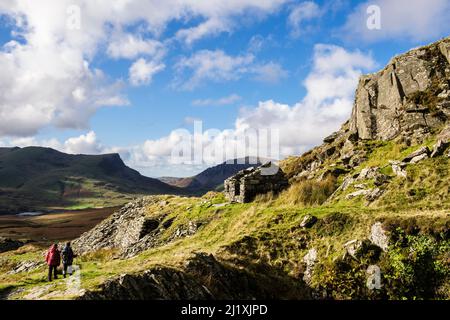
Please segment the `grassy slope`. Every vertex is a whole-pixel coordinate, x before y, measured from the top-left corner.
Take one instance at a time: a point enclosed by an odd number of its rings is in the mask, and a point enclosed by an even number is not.
[[[111,259],[115,251],[104,250],[78,259],[82,267],[82,289],[93,289],[111,276],[142,271],[157,265],[167,265],[181,268],[186,259],[195,252],[213,253],[221,259],[253,272],[261,272],[262,266],[269,266],[291,277],[300,279],[304,271],[303,258],[310,248],[316,248],[320,257],[312,282],[313,288],[326,290],[331,297],[341,299],[362,297],[385,298],[449,298],[450,253],[449,232],[450,225],[449,174],[449,159],[445,157],[426,160],[416,165],[407,167],[408,179],[396,178],[387,167],[383,169],[392,179],[384,196],[369,207],[361,197],[345,201],[345,194],[352,192],[351,188],[338,196],[334,201],[321,205],[302,199],[292,199],[305,192],[304,186],[294,185],[277,197],[266,195],[249,204],[228,204],[218,207],[213,204],[226,202],[222,194],[208,194],[201,198],[193,198],[170,196],[158,196],[170,202],[164,211],[169,214],[166,219],[175,218],[174,223],[162,234],[161,238],[169,239],[180,225],[185,225],[190,221],[201,222],[202,226],[196,234],[144,252],[130,260]],[[61,279],[50,287],[43,281],[46,272],[42,268],[33,272],[14,275],[4,273],[20,260],[42,260],[42,250],[31,247],[22,254],[11,252],[0,255],[0,290],[23,288],[11,298],[22,298],[42,288],[38,298],[71,298],[74,294],[65,291],[65,283]],[[345,252],[343,244],[350,240],[367,238],[371,227],[375,221],[381,221],[392,233],[392,243],[390,251],[374,257],[370,255],[358,259],[342,259]],[[407,147],[394,142],[367,142],[363,147],[369,151],[366,161],[354,169],[355,173],[369,166],[384,167],[390,159],[399,159],[421,146]],[[382,267],[384,289],[373,296],[365,290],[365,271],[372,262]],[[320,221],[311,229],[303,229],[298,226],[306,214],[314,214]],[[157,207],[148,207],[149,216],[159,214]],[[308,186],[309,197],[315,197],[310,188],[315,186]],[[423,144],[430,145],[435,142],[431,139]],[[430,278],[437,282],[431,286]]]

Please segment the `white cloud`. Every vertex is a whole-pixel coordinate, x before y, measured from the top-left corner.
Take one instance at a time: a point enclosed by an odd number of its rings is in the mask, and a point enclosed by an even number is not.
[[[152,61],[147,61],[143,58],[140,58],[132,64],[129,70],[129,78],[130,82],[133,86],[137,86],[144,85],[151,83],[154,75],[160,72],[165,69],[165,64],[159,63]]]
[[[318,17],[322,16],[322,11],[316,3],[312,1],[305,1],[294,6],[289,14],[287,23],[291,30],[291,35],[295,37],[299,37],[303,33],[305,28],[304,23]]]
[[[269,63],[256,66],[251,69],[254,74],[254,78],[255,80],[272,84],[277,83],[284,79],[288,76],[288,72],[285,70],[283,68],[279,63],[269,62]]]
[[[163,64],[159,61],[166,51],[158,39],[170,22],[178,22],[185,31],[180,31],[179,36],[189,43],[207,35],[234,30],[238,25],[237,16],[257,17],[272,13],[279,9],[288,0],[237,0],[223,1],[171,0],[165,1],[143,0],[114,1],[100,0],[47,0],[33,1],[9,0],[0,2],[0,14],[9,16],[15,24],[12,34],[18,41],[12,41],[0,48],[0,136],[32,136],[44,127],[54,126],[64,128],[86,128],[90,119],[98,109],[107,105],[129,104],[121,92],[123,83],[112,80],[90,65],[96,55],[106,53],[113,58],[135,59],[145,56],[145,64],[140,59],[131,72],[131,79],[133,84],[144,84],[150,82],[154,73],[161,70]],[[69,16],[67,9],[76,4],[81,10],[80,30],[68,27]],[[133,27],[133,35],[122,32]]]
[[[307,91],[306,96],[299,102],[291,106],[270,100],[259,103],[257,107],[242,109],[233,129],[218,131],[211,139],[205,132],[201,138],[206,148],[216,148],[224,150],[224,154],[233,155],[235,150],[239,152],[246,152],[245,144],[239,137],[246,134],[246,130],[274,129],[279,131],[281,158],[293,154],[300,154],[315,145],[319,144],[324,137],[339,128],[349,117],[353,106],[354,94],[359,78],[363,71],[373,70],[377,65],[370,55],[357,51],[348,51],[339,46],[319,44],[315,46],[312,70],[303,83]],[[172,151],[177,148],[186,133],[175,129],[169,136],[159,139],[146,141],[143,148],[135,148],[133,158],[139,160],[139,167],[146,172],[153,172],[154,166],[160,166],[164,163],[169,166],[173,162],[170,156]],[[204,158],[205,162],[210,165],[223,159],[219,153],[218,158]],[[262,150],[253,149],[237,156],[255,155]],[[187,162],[184,167],[194,168],[196,164]],[[191,140],[194,135],[190,134]]]
[[[34,137],[13,138],[6,141],[0,140],[0,146],[14,147],[16,146],[21,147],[36,146],[47,147],[67,153],[72,154],[99,154],[108,152],[109,148],[104,147],[98,140],[94,131],[90,131],[85,134],[67,139],[66,141],[62,142],[57,139],[43,139],[41,140]]]
[[[208,35],[212,35],[220,33],[226,31],[230,31],[230,23],[225,19],[210,18],[204,22],[194,27],[186,29],[183,29],[177,32],[176,37],[180,39],[185,41],[189,46],[194,42]]]
[[[363,40],[369,42],[390,39],[406,39],[416,42],[435,39],[441,36],[447,36],[450,30],[450,27],[448,22],[450,14],[450,2],[447,0],[375,0],[368,1],[358,6],[348,17],[345,25],[339,33],[352,40]],[[367,26],[367,20],[369,16],[366,9],[371,5],[377,5],[381,10],[381,29],[370,30]]]
[[[221,50],[201,50],[189,57],[184,57],[179,60],[175,66],[177,77],[174,82],[173,86],[185,90],[191,90],[199,86],[205,81],[218,82],[240,80],[244,75],[253,75],[253,78],[259,81],[276,82],[287,76],[287,72],[278,64],[273,62],[256,64],[254,55],[250,53],[234,56],[229,55]]]
[[[75,154],[98,154],[102,152],[103,148],[97,140],[96,135],[94,131],[91,131],[86,134],[78,137],[70,138],[64,143],[64,151],[68,153]]]
[[[198,106],[216,106],[231,105],[241,100],[243,98],[242,97],[236,94],[231,94],[231,95],[224,97],[216,99],[198,99],[193,101],[191,105]]]
[[[142,39],[142,36],[137,36],[130,34],[121,34],[121,35],[114,37],[109,44],[107,50],[107,54],[111,57],[116,59],[120,58],[133,59],[141,55],[147,55],[155,58],[159,60],[163,57],[165,53],[165,49],[163,44],[159,41],[152,39]]]
[[[370,55],[357,51],[349,51],[339,46],[319,44],[315,46],[312,69],[304,82],[307,93],[301,101],[291,106],[270,100],[261,102],[254,108],[243,108],[236,120],[234,128],[226,130],[211,130],[193,134],[185,129],[174,130],[168,135],[160,138],[145,141],[141,144],[124,148],[115,147],[105,148],[97,140],[95,134],[91,132],[76,138],[69,139],[64,143],[46,142],[55,146],[61,150],[71,152],[119,152],[129,166],[140,169],[143,173],[151,176],[170,175],[191,175],[206,167],[231,158],[257,155],[264,156],[259,148],[248,148],[245,139],[249,130],[273,129],[279,132],[280,158],[295,154],[300,154],[315,145],[319,144],[324,137],[339,128],[342,123],[349,118],[353,104],[354,94],[358,80],[363,71],[373,70],[377,65]],[[195,149],[194,138],[202,143],[200,164],[193,156],[199,151],[189,148],[191,157],[185,159],[173,158],[171,154],[180,149],[180,144],[188,140]],[[215,149],[220,152],[207,152]],[[190,122],[198,119],[190,118]]]

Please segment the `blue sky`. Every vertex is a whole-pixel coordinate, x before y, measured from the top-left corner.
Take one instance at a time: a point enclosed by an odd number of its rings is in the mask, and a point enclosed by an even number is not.
[[[41,1],[7,0],[0,3],[0,68],[4,71],[0,78],[0,144],[6,146],[42,145],[52,147],[65,152],[93,154],[118,151],[127,164],[148,176],[190,176],[220,160],[211,159],[198,163],[174,163],[170,153],[180,139],[176,129],[184,128],[192,132],[194,120],[201,121],[204,129],[217,129],[220,135],[241,134],[245,128],[272,128],[280,131],[280,158],[293,154],[300,154],[320,142],[323,137],[335,130],[347,119],[352,107],[353,95],[360,74],[375,71],[385,66],[394,55],[449,35],[450,31],[447,21],[450,5],[446,0],[306,1],[283,0],[199,1],[110,1],[86,1],[45,0]],[[367,19],[375,17],[366,10],[371,4],[379,7],[380,29],[367,29]],[[207,144],[218,144],[223,140],[217,139]]]

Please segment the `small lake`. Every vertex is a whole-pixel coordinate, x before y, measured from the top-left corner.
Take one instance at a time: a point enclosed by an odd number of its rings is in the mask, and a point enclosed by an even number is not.
[[[40,212],[24,212],[16,214],[18,216],[24,217],[31,216],[37,216],[45,214],[46,213]]]

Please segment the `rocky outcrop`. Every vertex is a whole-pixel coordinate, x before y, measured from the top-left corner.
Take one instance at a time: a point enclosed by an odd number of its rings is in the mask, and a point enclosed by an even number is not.
[[[443,155],[446,149],[449,147],[450,143],[441,139],[433,146],[433,150],[431,153],[430,157],[433,158]]]
[[[141,252],[154,247],[163,245],[174,240],[195,234],[200,226],[197,222],[189,221],[184,224],[180,223],[177,229],[166,239],[162,239],[161,234],[172,225],[174,219],[170,218],[166,219],[167,215],[164,210],[167,203],[166,201],[161,201],[156,197],[144,197],[128,204],[103,221],[91,230],[83,234],[71,243],[77,254],[84,254],[102,249],[114,249],[118,250],[118,255],[124,258],[129,258]],[[148,212],[149,205],[155,205],[161,210],[156,212]]]
[[[45,262],[41,261],[33,261],[29,260],[31,261],[23,261],[16,265],[12,270],[7,273],[10,274],[15,274],[25,272],[30,272],[43,267],[45,266]]]
[[[212,255],[204,253],[197,253],[179,268],[165,267],[155,267],[139,274],[127,274],[109,280],[100,286],[99,290],[85,292],[79,299],[88,300],[145,300],[156,299],[173,300],[242,299],[250,300],[257,299],[310,299],[309,290],[301,281],[283,280],[276,273],[262,274],[253,274],[217,259]]]
[[[429,148],[425,146],[426,147],[422,147],[415,151],[410,154],[403,159],[402,162],[406,163],[410,162],[411,163],[416,163],[425,158],[427,158],[430,153],[430,152]]]
[[[279,192],[288,186],[288,181],[283,171],[277,167],[275,171],[265,173],[265,170],[272,168],[272,163],[269,162],[257,168],[250,168],[242,171],[224,181],[224,192],[227,199],[234,202],[244,203],[252,201],[256,195],[263,194],[270,192],[277,193]]]
[[[441,126],[450,117],[450,97],[446,94],[450,84],[450,66],[448,53],[450,42],[450,37],[429,46],[416,49],[392,59],[388,66],[381,71],[374,74],[361,77],[356,94],[355,103],[350,122],[350,129],[356,133],[360,139],[370,139],[389,140],[401,135],[408,137],[416,133],[421,135]]]
[[[13,240],[8,238],[0,237],[0,253],[13,250],[16,250],[24,245],[25,243],[21,241]]]
[[[102,249],[109,249],[116,248],[122,250],[131,246],[153,229],[158,226],[158,221],[154,220],[152,221],[146,220],[146,206],[152,203],[153,199],[149,197],[140,199],[134,202],[127,204],[118,211],[91,230],[83,234],[77,239],[73,241],[72,245],[74,249],[78,254],[82,254]]]

